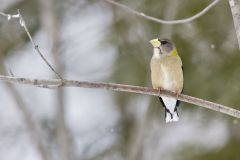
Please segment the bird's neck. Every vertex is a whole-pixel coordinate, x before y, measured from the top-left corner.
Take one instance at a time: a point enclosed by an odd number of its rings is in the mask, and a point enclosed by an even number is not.
[[[158,59],[161,58],[161,53],[159,48],[153,48],[153,57]]]

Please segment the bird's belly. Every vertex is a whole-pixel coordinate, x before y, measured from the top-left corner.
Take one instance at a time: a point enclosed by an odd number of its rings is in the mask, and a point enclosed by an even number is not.
[[[152,73],[152,80],[153,88],[161,88],[167,90],[174,91],[181,91],[182,89],[183,83],[183,79],[182,70],[178,69],[178,70],[166,67],[163,65],[156,67],[159,69],[153,69],[151,75]]]
[[[162,78],[163,76],[162,81],[163,81],[162,84],[162,88],[166,90],[175,91],[181,91],[182,89],[183,84],[183,80],[182,71],[180,67],[175,67],[175,69],[166,67],[163,65],[161,66],[162,74]]]
[[[167,76],[163,78],[162,87],[162,88],[166,90],[175,91],[176,89],[176,81],[173,79],[171,78],[173,77]]]

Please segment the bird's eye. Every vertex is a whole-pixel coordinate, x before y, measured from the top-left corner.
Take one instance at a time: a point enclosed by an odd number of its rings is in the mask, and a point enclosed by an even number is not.
[[[160,42],[162,43],[160,44],[164,44],[163,45],[168,43],[168,42],[164,40]]]

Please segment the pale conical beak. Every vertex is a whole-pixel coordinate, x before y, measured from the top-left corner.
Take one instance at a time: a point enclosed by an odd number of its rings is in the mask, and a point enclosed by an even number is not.
[[[149,41],[152,45],[155,49],[156,48],[159,47],[161,43],[160,43],[158,39],[153,39]]]

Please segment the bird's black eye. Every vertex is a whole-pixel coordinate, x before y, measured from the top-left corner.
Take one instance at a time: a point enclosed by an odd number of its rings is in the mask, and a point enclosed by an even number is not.
[[[167,41],[163,40],[162,39],[161,44],[164,44],[162,45],[169,43]]]

